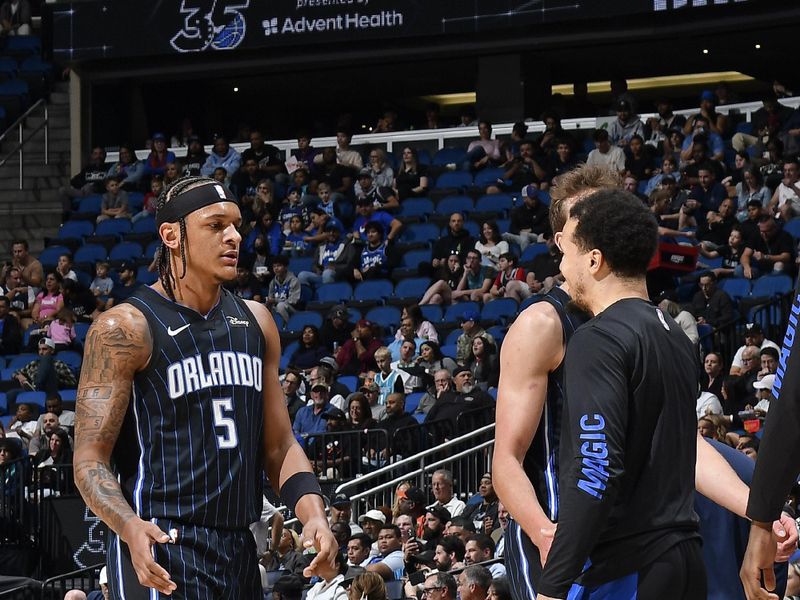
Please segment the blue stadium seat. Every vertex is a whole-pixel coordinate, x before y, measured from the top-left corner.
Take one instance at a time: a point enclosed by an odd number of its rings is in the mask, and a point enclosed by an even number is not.
[[[481,312],[481,320],[486,320],[493,323],[506,322],[516,316],[518,312],[518,306],[516,301],[510,298],[499,298],[485,304]]]
[[[77,322],[74,326],[76,336],[76,340],[82,344],[85,342],[86,336],[91,325],[90,323]]]
[[[783,229],[793,237],[797,241],[800,237],[800,218],[795,218],[784,224]]]
[[[697,325],[700,344],[705,352],[709,352],[713,351],[713,328],[711,325],[703,323]]]
[[[12,58],[8,57],[0,57],[0,72],[3,76],[3,80],[12,79],[14,78],[18,70],[18,66],[17,61]]]
[[[429,304],[427,305],[421,305],[420,307],[423,317],[429,321],[434,324],[438,323],[442,320],[443,312],[441,306],[433,304]]]
[[[354,288],[352,300],[357,305],[366,306],[381,303],[394,294],[392,281],[379,279],[360,282]]]
[[[473,185],[480,188],[484,188],[490,185],[496,185],[499,179],[501,181],[506,170],[501,168],[486,168],[477,172],[474,178]]]
[[[461,329],[457,328],[449,332],[444,341],[443,345],[455,345],[458,339],[463,332]]]
[[[346,282],[334,282],[320,285],[316,292],[316,300],[324,303],[331,302],[336,304],[341,303],[351,298],[354,293],[350,284]]]
[[[545,297],[542,295],[534,294],[522,302],[519,307],[518,313],[520,313],[524,310],[529,306],[538,302],[542,300]]]
[[[473,184],[473,180],[472,176],[469,172],[461,171],[455,171],[453,172],[446,172],[440,175],[435,182],[435,189],[447,189],[454,188],[458,189],[463,188],[470,188]]]
[[[722,267],[723,258],[720,256],[715,258],[702,257],[700,260],[705,266],[705,268],[700,270],[714,269]]]
[[[550,206],[551,200],[551,199],[550,195],[548,191],[540,190],[539,190],[538,194],[538,198],[540,202],[546,206]]]
[[[13,370],[18,370],[24,367],[28,364],[34,360],[38,359],[38,354],[34,353],[20,353],[20,354],[10,357],[8,363],[7,368]]]
[[[420,300],[431,284],[431,278],[417,277],[400,280],[397,284],[394,291],[394,295],[396,298],[405,299]]]
[[[20,53],[19,56],[28,55],[35,55],[39,53],[41,49],[41,42],[38,36],[32,35],[19,35],[17,36],[10,36],[6,38],[6,45],[5,49],[7,53]]]
[[[513,207],[513,198],[507,194],[488,194],[480,197],[477,201],[475,207],[475,211],[485,213],[497,212],[498,215],[504,211],[510,211]]]
[[[112,247],[109,256],[109,260],[114,261],[134,261],[142,258],[143,250],[141,245],[135,242],[121,242]]]
[[[27,82],[20,79],[14,79],[0,82],[0,104],[7,113],[8,119],[15,120],[20,116],[29,103],[29,86]]]
[[[742,133],[746,135],[752,135],[752,122],[748,121],[744,121],[737,124],[735,130],[736,133]]]
[[[344,376],[341,376],[337,378],[338,383],[344,385],[350,392],[354,392],[358,390],[358,377],[353,375],[348,375]]]
[[[464,224],[464,228],[469,234],[475,238],[478,238],[480,235],[480,227],[479,223],[473,220],[466,220]],[[442,232],[442,236],[446,236],[449,232],[448,228],[445,227]]]
[[[68,247],[61,245],[57,245],[55,246],[49,246],[42,251],[39,256],[39,261],[46,267],[54,267],[57,265],[59,257],[64,254],[73,254]]]
[[[59,395],[61,396],[63,403],[75,403],[77,398],[77,390],[73,389],[65,389],[63,390],[59,390]]]
[[[158,273],[149,271],[147,265],[142,265],[138,267],[137,272],[136,278],[137,282],[141,283],[145,285],[151,285],[158,280]]]
[[[31,56],[22,60],[19,66],[19,72],[47,72],[52,70],[53,68],[52,64],[45,61],[38,56]]]
[[[147,258],[152,259],[155,255],[159,248],[161,244],[161,239],[151,241],[145,249],[143,256]]]
[[[507,328],[499,325],[489,327],[486,331],[493,337],[498,347],[501,345],[504,338],[507,332]]]
[[[399,216],[412,217],[425,217],[434,212],[434,206],[432,201],[428,198],[408,198],[402,201],[400,209]]]
[[[299,341],[293,341],[286,346],[283,350],[279,363],[279,370],[285,370],[289,365],[289,361],[291,357],[294,352],[299,346]]]
[[[455,344],[446,344],[441,346],[440,350],[444,356],[456,359],[457,355],[457,348]]]
[[[19,393],[16,397],[15,402],[17,404],[32,404],[37,406],[41,409],[45,409],[46,393],[41,391],[27,391]]]
[[[418,163],[423,165],[430,166],[432,161],[431,156],[427,149],[417,149],[417,155]]]
[[[443,321],[447,323],[459,323],[463,314],[467,311],[472,311],[480,313],[480,305],[476,302],[469,301],[467,302],[462,302],[448,306],[443,317]]]
[[[403,254],[401,264],[403,267],[410,268],[417,268],[420,263],[431,263],[432,259],[432,250],[428,248],[422,249],[411,250]]]
[[[91,195],[80,199],[78,207],[78,213],[84,213],[99,214],[101,209],[102,201],[102,195]]]
[[[15,370],[9,367],[5,367],[7,368],[0,369],[0,379],[7,381],[12,379],[13,378],[13,374]]]
[[[432,223],[412,223],[403,228],[401,235],[401,240],[407,242],[431,242],[439,238],[440,232],[440,228],[436,225]]]
[[[528,262],[533,260],[537,256],[541,254],[547,253],[548,249],[546,243],[538,243],[536,244],[532,244],[526,247],[522,254],[520,258],[520,262]]]
[[[300,311],[291,315],[286,325],[285,330],[292,332],[300,332],[305,325],[313,325],[319,328],[322,326],[323,318],[319,313],[310,311]]]
[[[393,335],[399,326],[401,321],[401,310],[395,306],[378,306],[371,309],[366,313],[365,318],[384,327]]]
[[[735,278],[726,278],[720,281],[719,286],[723,290],[735,301],[737,301],[741,298],[750,294],[751,286],[751,282],[746,279],[733,277]]]
[[[59,351],[55,356],[56,359],[60,360],[66,364],[77,374],[82,364],[82,354],[79,352],[68,350]]]
[[[116,218],[112,219],[107,219],[97,224],[94,234],[98,236],[105,235],[114,235],[121,236],[131,232],[131,224],[130,219],[124,218]]]
[[[421,399],[424,395],[424,392],[416,392],[407,395],[405,403],[405,412],[412,415],[419,405]]]
[[[136,221],[132,226],[131,233],[157,233],[155,218],[151,216],[147,216]]]
[[[73,220],[71,221],[67,221],[60,227],[57,238],[62,239],[80,239],[93,234],[94,228],[90,221],[82,220]]]
[[[792,281],[790,277],[786,275],[767,275],[759,278],[754,281],[751,294],[755,297],[759,297],[766,296],[771,297],[788,294],[793,291]]]
[[[458,212],[463,214],[471,212],[474,210],[474,204],[472,198],[465,196],[447,196],[437,203],[435,211],[439,215],[449,215],[455,212]]]
[[[142,211],[144,202],[144,193],[131,191],[127,192],[128,198],[128,209],[130,213],[134,215]]]
[[[77,249],[73,257],[75,263],[93,263],[100,261],[105,261],[107,258],[107,252],[104,246],[97,244],[87,244]]]
[[[8,404],[7,397],[5,393],[0,392],[0,416],[5,416],[8,412]]]
[[[465,149],[461,148],[448,147],[440,149],[436,152],[431,161],[434,166],[442,166],[455,163],[460,170],[462,163],[467,159],[467,153]]]
[[[301,272],[306,271],[313,271],[313,257],[309,256],[307,257],[292,257],[289,261],[288,270],[296,275]]]

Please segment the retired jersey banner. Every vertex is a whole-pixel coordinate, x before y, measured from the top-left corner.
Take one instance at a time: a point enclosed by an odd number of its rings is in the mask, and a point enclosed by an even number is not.
[[[71,60],[228,51],[239,49],[256,49],[274,46],[303,45],[329,41],[356,42],[363,40],[473,33],[574,20],[585,20],[626,15],[680,11],[694,18],[728,5],[741,4],[747,0],[171,0],[158,1],[90,0],[76,3],[57,3],[53,5],[54,54],[58,59]]]

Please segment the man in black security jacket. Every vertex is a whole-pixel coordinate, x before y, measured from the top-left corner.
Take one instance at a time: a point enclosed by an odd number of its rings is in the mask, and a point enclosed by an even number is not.
[[[442,431],[440,437],[451,439],[458,433],[456,429],[458,417],[467,411],[484,408],[494,408],[494,401],[487,393],[475,386],[473,375],[468,367],[457,367],[453,373],[453,380],[455,387],[455,391],[449,391],[442,394],[435,402],[426,416],[425,423],[446,419],[449,420]],[[485,424],[480,418],[474,425]],[[445,440],[438,439],[437,444]]]
[[[464,227],[464,218],[463,214],[456,212],[450,216],[448,234],[438,239],[434,245],[432,254],[433,256],[432,265],[433,269],[438,268],[441,264],[446,263],[448,257],[452,254],[458,254],[463,265],[467,252],[475,247],[476,240],[469,233]]]

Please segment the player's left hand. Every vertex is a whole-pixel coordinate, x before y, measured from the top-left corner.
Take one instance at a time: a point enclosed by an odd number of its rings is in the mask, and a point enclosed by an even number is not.
[[[797,550],[798,544],[798,528],[791,516],[786,513],[782,513],[780,519],[773,523],[773,533],[778,539],[777,551],[775,561],[779,563],[788,561],[792,554]]]
[[[338,574],[334,565],[334,556],[338,549],[338,545],[329,527],[326,518],[312,518],[305,523],[302,536],[303,540],[303,547],[307,549],[313,547],[318,551],[310,565],[304,569],[303,574],[307,578],[318,576],[329,581]]]
[[[770,524],[753,522],[751,526],[750,535],[746,552],[740,572],[740,577],[748,600],[779,600],[774,591],[776,586],[774,570],[774,564],[776,553],[776,541]]]

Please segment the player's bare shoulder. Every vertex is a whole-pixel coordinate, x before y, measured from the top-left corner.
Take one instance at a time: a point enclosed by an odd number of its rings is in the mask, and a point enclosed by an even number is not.
[[[563,342],[564,334],[562,323],[556,309],[550,302],[540,301],[529,306],[519,314],[509,329],[503,343],[501,354],[501,362],[513,365],[519,363],[529,365],[542,363],[547,365],[549,370],[553,370],[563,359],[564,346]]]

